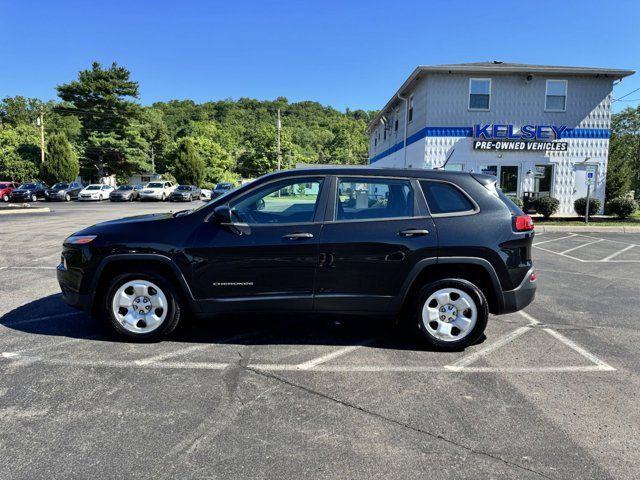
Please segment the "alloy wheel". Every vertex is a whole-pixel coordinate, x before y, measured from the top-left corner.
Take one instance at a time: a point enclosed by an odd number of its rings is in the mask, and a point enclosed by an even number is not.
[[[146,280],[132,280],[124,283],[114,294],[111,305],[113,315],[123,328],[129,332],[136,334],[145,334],[155,331],[162,325],[168,314],[168,302],[165,294],[156,284]]]
[[[429,296],[422,307],[422,322],[425,330],[433,337],[446,342],[458,341],[466,337],[475,327],[478,316],[478,309],[476,303],[471,296],[462,290],[455,288],[444,288],[436,291]]]

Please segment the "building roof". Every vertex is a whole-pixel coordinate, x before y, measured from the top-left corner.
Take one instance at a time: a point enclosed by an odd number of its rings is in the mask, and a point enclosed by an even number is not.
[[[414,81],[423,73],[487,73],[500,74],[523,73],[603,77],[609,77],[615,80],[634,74],[634,70],[588,67],[525,64],[496,61],[487,61],[456,64],[430,65],[421,65],[416,68],[393,96],[368,125],[367,132],[377,125],[383,113],[389,109],[400,95],[407,91]]]

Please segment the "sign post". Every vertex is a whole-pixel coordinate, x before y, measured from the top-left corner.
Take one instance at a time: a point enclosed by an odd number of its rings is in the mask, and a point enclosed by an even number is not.
[[[595,184],[596,165],[586,165],[586,174],[585,178],[587,187],[585,219],[585,223],[588,223],[589,219],[589,206],[590,194],[591,186]]]

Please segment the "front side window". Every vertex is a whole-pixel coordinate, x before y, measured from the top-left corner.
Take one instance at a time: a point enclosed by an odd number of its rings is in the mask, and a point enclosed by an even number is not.
[[[409,180],[391,179],[342,178],[338,182],[335,217],[337,221],[366,220],[390,218],[409,217],[413,216],[414,206],[413,190]]]
[[[566,111],[567,86],[568,82],[567,80],[546,80],[545,110],[550,111]]]
[[[489,110],[490,106],[491,88],[491,79],[475,79],[470,79],[469,92],[469,109],[476,110]]]
[[[230,205],[234,221],[249,224],[295,224],[312,222],[314,217],[320,190],[322,185],[322,179],[315,178],[303,179],[298,178],[274,183],[233,202]]]
[[[420,183],[424,193],[430,211],[432,215],[455,214],[470,212],[475,210],[474,206],[467,196],[461,192],[458,188],[451,184],[441,182],[429,181],[421,181]]]

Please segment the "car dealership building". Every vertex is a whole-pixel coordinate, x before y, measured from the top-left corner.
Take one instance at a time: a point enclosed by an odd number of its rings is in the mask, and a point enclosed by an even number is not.
[[[528,200],[549,195],[560,199],[560,213],[573,213],[573,200],[586,195],[589,182],[592,197],[604,200],[611,115],[612,84],[635,72],[629,70],[516,64],[497,62],[483,62],[451,65],[418,66],[366,129],[370,139],[370,164],[383,167],[418,168],[438,168],[491,174],[496,176],[503,192]]]

